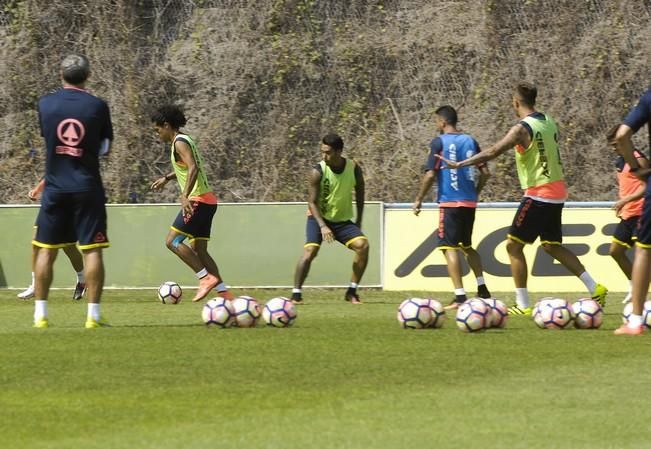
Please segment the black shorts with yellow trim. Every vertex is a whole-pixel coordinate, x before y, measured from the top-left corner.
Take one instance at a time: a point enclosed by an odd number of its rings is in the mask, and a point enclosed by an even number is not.
[[[651,182],[647,182],[647,186],[643,206],[642,214],[639,219],[637,233],[637,240],[636,245],[644,248],[651,249]]]
[[[41,206],[36,221],[36,231],[32,244],[39,247],[50,248],[61,248],[73,245],[78,242],[79,249],[84,250],[96,248],[104,248],[110,246],[107,234],[107,217],[105,205],[105,193],[99,189],[94,191],[70,193],[53,192],[46,188],[41,199]]]
[[[336,240],[348,247],[354,241],[367,238],[356,224],[349,220],[342,222],[331,222],[327,220],[324,220],[326,224],[331,230]],[[306,244],[303,246],[320,246],[322,242],[322,236],[320,227],[314,216],[308,216],[306,226]]]
[[[637,239],[638,226],[640,218],[640,216],[635,216],[627,219],[623,219],[618,223],[613,235],[612,241],[615,243],[628,248],[632,247]]]
[[[564,205],[563,203],[549,203],[536,200],[528,197],[524,197],[521,202],[516,213],[508,233],[508,238],[523,244],[532,244],[539,237],[542,244],[554,244],[558,245],[562,243],[562,226],[561,222],[562,212]]]
[[[439,225],[437,233],[437,249],[454,249],[459,248],[463,249],[470,248],[472,243],[471,241],[475,218],[476,209],[473,207],[439,207]]]
[[[196,201],[191,201],[192,213],[185,215],[181,209],[171,227],[171,229],[191,239],[209,240],[210,238],[213,218],[217,210],[217,204],[208,204]]]

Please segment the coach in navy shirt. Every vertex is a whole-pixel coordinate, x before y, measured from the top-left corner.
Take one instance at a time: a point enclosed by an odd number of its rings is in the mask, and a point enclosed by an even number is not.
[[[77,244],[83,253],[88,303],[88,312],[85,328],[95,328],[103,325],[99,307],[104,280],[102,249],[108,246],[105,194],[99,170],[99,156],[108,153],[113,136],[109,108],[106,102],[85,91],[85,84],[90,72],[89,62],[84,55],[69,55],[61,63],[61,75],[64,87],[39,99],[38,108],[41,131],[46,143],[46,164],[45,185],[36,224],[37,228],[33,244],[38,247],[35,268],[35,303],[34,326],[40,328],[48,328],[47,300],[52,277],[52,266],[59,248]]]

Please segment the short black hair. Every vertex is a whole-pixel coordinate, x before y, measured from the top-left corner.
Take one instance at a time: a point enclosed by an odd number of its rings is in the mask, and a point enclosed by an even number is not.
[[[521,102],[527,106],[531,107],[535,106],[537,94],[537,89],[535,85],[531,83],[527,82],[521,82],[516,85],[515,91]]]
[[[435,113],[444,119],[449,125],[456,126],[458,119],[457,112],[451,105],[445,105],[438,108]]]
[[[328,133],[322,138],[322,143],[332,148],[336,151],[342,151],[344,147],[344,143],[342,138],[338,135],[334,133]]]
[[[161,127],[166,121],[173,129],[179,129],[185,125],[187,121],[183,111],[179,106],[171,104],[167,104],[158,107],[151,115],[151,121]]]
[[[66,82],[73,85],[79,85],[85,82],[89,76],[90,72],[90,65],[88,60],[84,55],[76,54],[70,54],[64,58],[61,64],[61,72],[63,80]]]

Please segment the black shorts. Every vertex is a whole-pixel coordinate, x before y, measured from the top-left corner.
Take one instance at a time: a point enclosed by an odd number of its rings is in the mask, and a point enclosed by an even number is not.
[[[210,240],[212,221],[217,209],[217,204],[208,204],[196,201],[190,201],[193,212],[185,215],[181,209],[171,227],[171,229],[191,239],[195,239]]]
[[[71,193],[63,193],[51,192],[46,187],[41,200],[41,206],[36,221],[36,233],[32,243],[36,246],[48,248],[60,248],[78,243],[81,250],[108,247],[109,243],[107,233],[107,218],[105,204],[106,200],[104,192],[100,190],[87,192]]]
[[[361,238],[367,239],[366,237],[358,226],[351,221],[339,222],[336,223],[324,220],[327,226],[330,228],[334,235],[335,239],[346,246],[348,246],[354,241]],[[320,246],[322,242],[322,236],[320,227],[314,216],[308,216],[306,226],[306,242],[305,246]]]
[[[440,207],[439,212],[438,243],[437,247],[440,249],[461,248],[467,248],[471,247],[471,240],[475,217],[476,208],[472,207]]]
[[[631,248],[637,239],[638,224],[639,222],[640,216],[635,216],[627,219],[622,219],[618,224],[613,235],[612,241],[627,248]]]
[[[565,204],[559,203],[549,203],[538,201],[528,197],[524,197],[521,202],[508,233],[508,237],[523,244],[531,244],[539,237],[542,244],[562,244],[562,226],[561,222],[562,210]]]

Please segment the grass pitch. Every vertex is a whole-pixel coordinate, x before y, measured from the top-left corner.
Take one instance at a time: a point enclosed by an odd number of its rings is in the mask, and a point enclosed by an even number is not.
[[[404,297],[426,294],[361,291],[366,304],[356,307],[342,301],[343,291],[306,290],[306,304],[298,307],[298,318],[293,328],[218,329],[205,327],[200,320],[201,305],[189,303],[190,291],[179,305],[161,305],[151,291],[106,291],[103,309],[113,328],[84,330],[86,305],[70,301],[70,291],[54,291],[49,306],[51,329],[31,329],[33,302],[16,300],[15,291],[0,290],[0,448],[159,448],[452,448],[651,448],[651,414],[647,401],[651,363],[651,335],[636,338],[612,336],[612,330],[620,324],[621,295],[611,295],[604,326],[598,330],[542,331],[527,317],[511,317],[506,329],[473,334],[459,332],[450,315],[442,330],[401,330],[395,316],[397,306]],[[262,302],[287,291],[235,291],[252,295]]]

